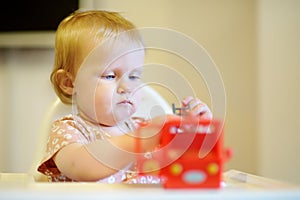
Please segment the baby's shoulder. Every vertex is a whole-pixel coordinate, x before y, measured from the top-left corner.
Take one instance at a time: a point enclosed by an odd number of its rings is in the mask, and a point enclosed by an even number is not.
[[[79,125],[84,126],[88,126],[87,123],[85,123],[83,119],[82,119],[77,115],[71,114],[67,114],[69,115],[66,115],[57,119],[52,123],[55,124],[67,124],[73,126],[77,126]]]
[[[56,130],[64,130],[68,132],[73,132],[77,133],[79,132],[84,133],[91,129],[90,128],[88,124],[83,121],[79,116],[73,114],[69,114],[57,119],[52,123],[52,128],[51,126],[52,131],[56,132]]]
[[[66,115],[65,115],[56,119],[54,122],[54,123],[61,122],[70,121],[74,121],[75,119],[75,115],[73,114],[68,114]]]
[[[82,140],[86,143],[86,138],[89,138],[89,129],[85,123],[78,117],[76,115],[70,114],[65,116],[64,116],[54,121],[50,130],[50,136],[55,137],[63,137],[67,139],[71,138],[75,138],[77,140]]]

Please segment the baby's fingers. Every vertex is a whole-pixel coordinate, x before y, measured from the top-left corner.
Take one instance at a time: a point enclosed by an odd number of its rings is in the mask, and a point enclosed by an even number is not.
[[[200,110],[200,118],[202,119],[211,120],[213,116],[211,111],[207,105],[205,105],[205,107]]]
[[[207,105],[205,104],[200,100],[196,98],[194,98],[190,96],[186,97],[182,100],[183,109],[184,108],[185,108],[187,112],[193,111],[192,113],[196,112],[198,110],[199,112],[195,115],[200,114],[200,112],[205,112],[205,108],[203,108]]]
[[[207,105],[199,100],[194,100],[196,101],[192,101],[189,105],[190,105],[190,109],[189,114],[194,115],[192,116],[203,115],[206,113],[211,111],[210,110]]]
[[[185,97],[182,101],[183,108],[185,108],[185,113],[186,113],[193,116],[199,116],[203,119],[212,119],[212,113],[208,106],[205,103],[198,99],[191,96],[187,96],[189,97]]]
[[[192,100],[193,100],[195,99],[191,96],[189,96],[185,97],[182,101],[182,104],[184,107],[191,106],[189,105]]]

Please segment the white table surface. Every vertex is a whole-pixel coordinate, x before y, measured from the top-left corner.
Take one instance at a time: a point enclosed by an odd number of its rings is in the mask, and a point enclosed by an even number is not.
[[[4,173],[0,174],[0,200],[18,199],[23,200],[29,199],[31,200],[38,199],[64,199],[68,200],[79,199],[138,199],[142,200],[153,199],[184,199],[188,200],[197,199],[274,199],[282,199],[286,200],[291,199],[300,199],[300,187],[270,179],[268,179],[234,170],[229,171],[224,173],[224,186],[220,189],[164,189],[159,185],[136,185],[92,183],[59,183],[35,182],[28,174],[12,174]]]

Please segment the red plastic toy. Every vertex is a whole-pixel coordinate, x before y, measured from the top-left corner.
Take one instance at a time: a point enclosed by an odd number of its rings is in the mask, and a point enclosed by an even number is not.
[[[140,174],[147,173],[152,173],[160,176],[164,188],[217,188],[221,187],[222,179],[223,165],[231,156],[231,150],[223,147],[223,125],[221,121],[215,119],[211,121],[204,121],[206,120],[196,121],[194,119],[182,116],[178,116],[166,121],[163,128],[161,129],[162,133],[160,144],[160,148],[156,151],[148,155],[138,156],[138,169]],[[137,146],[137,150],[139,150],[139,146]]]

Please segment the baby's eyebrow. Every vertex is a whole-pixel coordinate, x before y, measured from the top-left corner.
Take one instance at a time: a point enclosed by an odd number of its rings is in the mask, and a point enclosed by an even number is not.
[[[111,70],[102,70],[97,72],[96,71],[97,76],[113,75],[115,74],[115,72]]]
[[[131,73],[142,73],[142,70],[132,70]]]
[[[131,71],[132,72],[142,73],[143,72],[142,68],[136,68]]]
[[[103,71],[102,74],[114,74],[116,73],[112,70],[108,70],[110,71]]]

